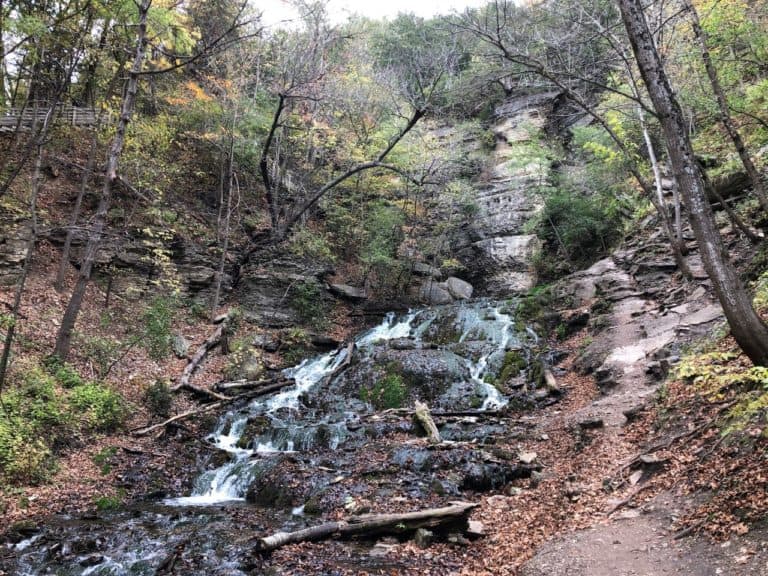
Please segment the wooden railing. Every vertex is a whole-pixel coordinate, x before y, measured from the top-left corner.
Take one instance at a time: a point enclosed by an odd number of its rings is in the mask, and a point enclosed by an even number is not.
[[[10,108],[4,111],[0,112],[0,131],[12,131],[19,125],[24,128],[28,128],[32,126],[37,122],[39,123],[43,122],[49,110],[47,107],[28,107],[24,109],[16,108]],[[78,126],[92,126],[96,124],[96,113],[94,109],[89,107],[78,107],[70,105],[56,107],[54,121],[62,122]]]

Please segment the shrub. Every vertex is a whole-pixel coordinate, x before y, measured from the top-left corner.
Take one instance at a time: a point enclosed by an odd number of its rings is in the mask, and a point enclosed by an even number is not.
[[[169,386],[166,380],[162,379],[156,379],[153,383],[148,386],[144,394],[144,398],[149,408],[151,414],[154,416],[168,417],[172,403],[172,394]]]
[[[374,384],[372,387],[362,387],[360,390],[360,397],[363,401],[371,404],[378,409],[388,409],[399,408],[403,406],[405,402],[407,394],[407,388],[401,375],[396,373],[388,373]]]
[[[91,429],[106,432],[115,430],[123,423],[127,412],[123,399],[116,392],[97,383],[87,383],[73,389],[70,394],[69,400],[74,416],[80,419],[81,424]]]
[[[96,497],[94,499],[94,504],[97,510],[101,512],[115,511],[121,506],[123,498],[125,497],[125,492],[121,489],[116,495],[108,495]]]
[[[574,267],[586,266],[606,254],[615,243],[621,239],[623,232],[623,221],[617,206],[598,195],[585,195],[573,190],[557,188],[546,195],[544,206],[537,220],[536,233],[543,240],[548,253],[563,257]]]
[[[169,355],[172,349],[173,336],[172,331],[172,324],[174,309],[174,302],[172,298],[164,297],[156,297],[143,313],[142,318],[144,324],[142,344],[153,359],[160,360]]]
[[[55,379],[65,388],[70,389],[83,384],[84,382],[82,378],[76,370],[70,364],[63,364],[55,370],[54,375]]]
[[[313,281],[305,281],[293,285],[291,289],[292,295],[291,302],[291,306],[297,313],[302,321],[313,325],[320,326],[325,319],[326,310],[322,297],[322,291],[319,285]]]
[[[19,419],[10,419],[6,418],[0,418],[0,477],[11,483],[37,484],[45,481],[55,469],[55,462],[52,452],[42,439],[35,436],[39,433]]]
[[[33,484],[44,481],[56,467],[51,448],[59,439],[64,430],[65,416],[65,406],[62,395],[57,393],[54,379],[37,365],[26,368],[25,376],[3,395],[3,410],[0,410],[0,477],[9,482]]]

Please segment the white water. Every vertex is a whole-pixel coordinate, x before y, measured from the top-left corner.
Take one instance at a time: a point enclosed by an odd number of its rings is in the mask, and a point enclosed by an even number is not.
[[[468,359],[467,363],[472,381],[485,397],[480,410],[498,409],[506,405],[508,400],[501,395],[497,388],[484,380],[488,365],[488,361],[495,352],[505,350],[514,336],[514,321],[511,315],[502,313],[500,307],[496,306],[492,307],[464,307],[458,315],[458,320],[461,324],[462,334],[458,342],[463,342],[472,338],[483,338],[493,343],[494,347],[483,354],[476,360]]]
[[[283,430],[271,440],[257,443],[253,448],[240,448],[238,444],[247,427],[249,414],[274,415],[282,410],[300,411],[300,397],[335,371],[347,356],[347,349],[340,349],[302,362],[284,371],[284,375],[295,380],[295,385],[267,399],[256,400],[250,404],[247,412],[228,413],[222,417],[216,429],[207,439],[216,447],[231,454],[232,460],[219,468],[204,473],[197,481],[193,495],[166,500],[166,504],[188,506],[205,506],[244,499],[244,494],[252,480],[252,474],[259,461],[255,456],[304,449],[308,437],[296,436],[296,428]],[[493,343],[476,359],[466,359],[471,381],[484,398],[481,410],[498,409],[508,402],[495,387],[484,381],[490,357],[496,352],[504,351],[514,336],[514,322],[510,315],[502,313],[499,307],[481,303],[459,307],[456,312],[455,329],[461,334],[459,342],[478,340]],[[429,311],[409,313],[398,320],[394,313],[388,314],[381,324],[362,334],[355,342],[357,349],[364,353],[383,341],[409,337],[419,341],[437,317]],[[343,424],[329,426],[333,429],[331,449],[335,448],[345,428]]]
[[[205,473],[196,481],[197,487],[192,495],[165,500],[165,504],[185,506],[206,506],[227,502],[244,500],[244,493],[250,482],[250,473],[255,463],[251,461],[254,455],[294,451],[293,441],[288,440],[285,446],[275,446],[272,442],[259,444],[253,449],[238,448],[237,445],[247,425],[248,414],[234,414],[230,412],[221,419],[216,429],[208,438],[216,447],[231,454],[234,459],[220,468]],[[300,406],[299,397],[336,370],[346,357],[347,349],[340,349],[315,358],[305,360],[295,367],[286,369],[282,374],[295,380],[295,385],[265,400],[257,400],[251,403],[250,410],[256,412],[261,410],[269,414],[285,408],[298,410]],[[389,313],[381,324],[371,329],[356,340],[356,346],[360,349],[367,349],[379,342],[410,336],[412,323],[418,313],[410,313],[397,322],[395,314]]]

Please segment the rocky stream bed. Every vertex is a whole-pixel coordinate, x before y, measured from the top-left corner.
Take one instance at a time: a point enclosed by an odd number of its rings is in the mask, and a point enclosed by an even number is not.
[[[213,430],[196,444],[204,470],[198,470],[191,493],[156,493],[118,510],[82,517],[60,517],[7,545],[16,574],[107,575],[159,574],[181,569],[183,573],[236,574],[259,573],[264,559],[253,551],[255,538],[281,530],[294,530],[344,516],[373,512],[386,513],[419,510],[458,500],[472,500],[477,493],[500,488],[517,479],[530,477],[540,469],[534,454],[514,453],[494,446],[500,438],[508,439],[533,425],[533,421],[512,418],[509,406],[532,408],[555,401],[561,390],[544,386],[543,368],[550,360],[533,331],[515,323],[511,303],[479,301],[429,308],[399,316],[391,315],[344,347],[307,360],[284,372],[296,384],[271,396],[243,402],[220,415]],[[431,444],[411,415],[416,400],[428,403],[443,441]],[[349,548],[362,570],[376,558],[369,553],[376,540]],[[435,537],[464,541],[463,535],[443,533]]]

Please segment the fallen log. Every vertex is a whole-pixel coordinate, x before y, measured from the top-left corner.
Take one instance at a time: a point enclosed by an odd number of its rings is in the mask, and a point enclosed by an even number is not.
[[[222,392],[230,390],[252,390],[259,395],[265,394],[276,391],[291,385],[296,384],[294,380],[282,377],[257,380],[244,380],[221,382],[215,384],[214,388],[218,391]]]
[[[427,434],[431,443],[435,444],[439,444],[441,440],[440,434],[434,421],[430,414],[429,407],[424,403],[417,400],[415,403],[414,419]]]
[[[162,428],[170,424],[187,418],[191,416],[208,412],[219,408],[229,401],[234,400],[234,398],[224,401],[216,402],[196,409],[190,410],[174,416],[160,423],[142,428],[132,430],[131,435],[138,437],[144,436],[155,430]]]
[[[196,351],[185,367],[177,384],[170,388],[173,392],[183,389],[187,389],[214,397],[220,400],[227,398],[214,392],[192,385],[190,381],[192,376],[199,367],[202,362],[209,351],[219,344],[226,338],[231,322],[231,317],[228,313],[219,323],[215,331],[203,343]]]
[[[465,532],[468,526],[468,514],[480,504],[464,502],[452,502],[450,506],[408,513],[375,515],[369,514],[352,517],[346,520],[331,522],[289,533],[279,532],[270,536],[259,538],[256,542],[256,552],[268,552],[289,544],[326,539],[333,536],[346,537],[358,535],[402,534],[415,531],[420,528],[449,528],[458,527]]]
[[[295,384],[294,380],[287,380],[274,383],[255,390],[250,390],[235,396],[226,396],[215,394],[222,400],[174,416],[162,422],[147,427],[136,429],[130,431],[133,436],[143,436],[154,430],[158,429],[167,425],[187,418],[194,415],[204,413],[218,408],[232,402],[265,395],[279,390],[285,387]],[[192,390],[199,390],[196,386]]]

